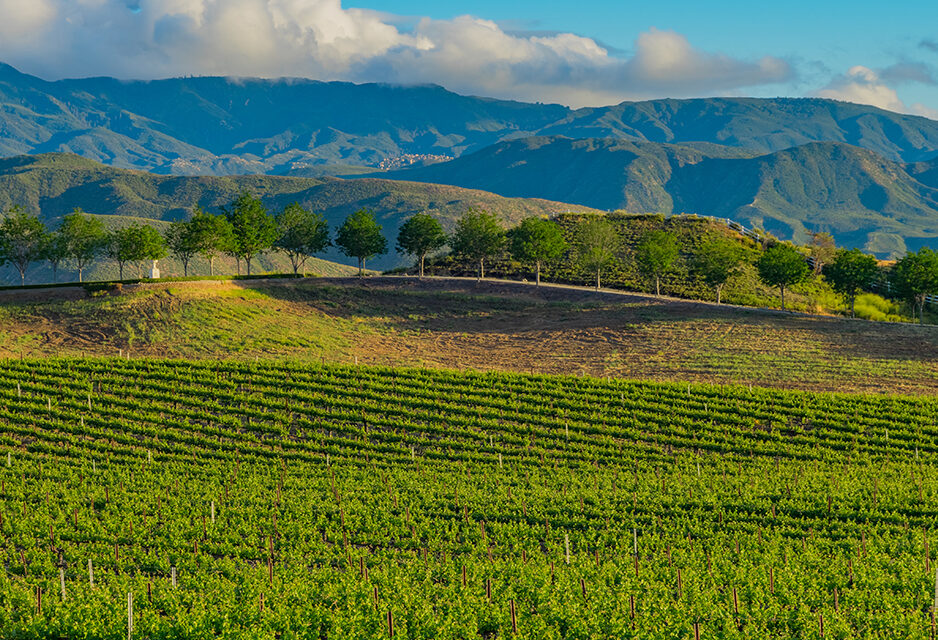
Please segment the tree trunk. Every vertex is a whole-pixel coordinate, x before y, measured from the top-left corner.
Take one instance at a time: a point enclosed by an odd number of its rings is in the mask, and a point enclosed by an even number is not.
[[[856,317],[855,310],[855,302],[856,296],[855,294],[850,297],[851,307],[851,317]]]
[[[723,285],[717,285],[716,288],[716,298],[717,304],[721,304],[721,297],[722,289]]]
[[[123,281],[123,266],[124,266],[122,262],[120,262],[119,265],[119,280]]]
[[[53,283],[57,283],[57,273],[58,265],[54,263],[52,264],[53,274]]]
[[[250,276],[251,274],[251,258],[249,257],[245,257],[247,275]]]
[[[784,312],[785,308],[785,289],[784,285],[780,285],[781,301],[781,308]]]
[[[540,274],[541,268],[540,261],[536,261],[536,286],[540,287],[539,286],[540,282]]]
[[[214,261],[215,257],[213,255],[210,259],[210,275],[214,277]]]
[[[78,267],[79,283],[82,283],[83,281],[83,267],[81,266]]]
[[[656,297],[660,297],[660,277],[656,275],[655,277],[656,289]]]
[[[188,277],[188,268],[189,260],[187,259],[188,260],[183,260],[184,272],[184,277]]]
[[[601,286],[601,269],[597,268],[596,273],[596,291],[600,290]]]
[[[479,280],[481,281],[484,277],[484,258],[483,258],[479,260],[480,270]]]
[[[423,254],[420,254],[419,263],[419,277],[421,280],[424,276],[425,254],[421,253]]]
[[[25,286],[25,269],[19,269],[21,277],[21,286]]]
[[[359,272],[358,277],[361,278],[363,277],[364,265],[365,261],[363,257],[359,257]]]

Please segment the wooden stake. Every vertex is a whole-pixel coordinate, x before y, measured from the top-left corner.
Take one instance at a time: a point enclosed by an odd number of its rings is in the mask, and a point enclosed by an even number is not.
[[[513,599],[509,600],[510,612],[512,627],[512,633],[517,635],[517,625],[515,604]]]
[[[392,611],[389,609],[387,613],[387,621],[389,637],[392,638],[394,637],[394,633],[393,616]]]
[[[566,564],[570,564],[570,549],[569,536],[566,532],[564,535],[565,547],[565,558]]]

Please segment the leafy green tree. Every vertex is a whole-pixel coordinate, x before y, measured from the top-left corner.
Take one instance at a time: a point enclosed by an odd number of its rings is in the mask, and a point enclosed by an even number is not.
[[[48,233],[45,226],[37,216],[28,212],[19,206],[13,206],[0,222],[0,265],[10,263],[18,270],[21,277],[21,286],[25,286],[25,274],[30,264],[41,259],[48,239]]]
[[[192,215],[188,222],[193,243],[197,246],[199,255],[210,262],[210,274],[214,276],[214,261],[218,254],[228,251],[234,245],[234,230],[226,217],[207,213],[197,205],[193,210]]]
[[[803,255],[790,245],[778,243],[770,246],[765,250],[756,263],[757,270],[760,278],[766,285],[779,287],[781,296],[781,308],[785,311],[785,289],[806,279],[811,270]]]
[[[909,301],[913,306],[913,312],[917,307],[920,324],[924,322],[924,307],[927,295],[938,292],[938,254],[927,247],[913,253],[908,253],[895,264],[892,271],[892,281],[899,295]]]
[[[80,209],[76,208],[72,213],[64,216],[59,232],[63,238],[63,243],[68,260],[74,264],[79,274],[79,282],[83,281],[83,270],[96,259],[104,249],[107,242],[107,233],[102,223],[97,219],[86,214]]]
[[[224,215],[231,227],[232,233],[231,240],[226,250],[238,260],[240,272],[240,261],[245,260],[248,275],[251,275],[251,262],[259,254],[271,248],[277,237],[277,226],[274,218],[260,200],[245,191],[240,194],[230,205],[222,209]]]
[[[744,261],[744,249],[738,242],[721,234],[709,236],[701,242],[694,256],[692,265],[695,272],[701,276],[707,283],[715,289],[717,303],[721,304],[722,290],[728,280]]]
[[[449,243],[455,255],[477,263],[479,267],[479,280],[484,279],[484,270],[485,260],[496,257],[504,250],[506,242],[506,235],[497,216],[485,210],[469,209],[457,222],[452,236]]]
[[[441,248],[446,244],[447,238],[439,221],[428,213],[422,211],[407,219],[400,227],[397,240],[397,248],[399,252],[415,256],[418,260],[419,278],[423,278],[425,261],[426,256],[431,252]]]
[[[655,282],[656,295],[660,297],[660,282],[663,276],[671,271],[679,254],[677,242],[673,234],[660,230],[651,230],[644,235],[636,248],[636,262],[640,272],[647,277],[653,278]]]
[[[301,267],[305,269],[305,265],[309,257],[324,250],[330,244],[328,224],[320,214],[311,212],[297,203],[292,203],[277,214],[276,219],[278,230],[278,239],[273,243],[275,247],[287,254],[296,275]]]
[[[838,251],[831,262],[823,267],[823,276],[831,285],[834,290],[848,298],[850,305],[851,315],[855,317],[855,299],[859,293],[870,288],[878,274],[878,265],[876,260],[873,256],[867,255],[855,248],[850,250],[842,249]]]
[[[182,264],[184,269],[184,276],[188,276],[188,270],[191,260],[200,253],[201,247],[198,242],[191,222],[186,220],[178,220],[172,222],[166,233],[165,238],[168,249]]]
[[[523,263],[531,263],[535,264],[536,286],[540,284],[541,265],[559,259],[567,249],[567,244],[560,228],[555,222],[547,219],[532,217],[523,220],[519,225],[508,232],[509,244],[509,251],[514,258]]]
[[[596,275],[595,286],[598,291],[601,287],[601,271],[616,261],[615,251],[620,247],[620,240],[612,224],[602,217],[595,217],[578,224],[576,228],[576,253],[578,265]]]
[[[377,221],[373,212],[367,209],[359,209],[347,217],[342,225],[337,231],[335,243],[344,255],[357,258],[359,262],[359,277],[363,277],[366,260],[387,252],[387,242],[382,232],[382,227]]]
[[[166,256],[167,252],[166,242],[161,234],[154,228],[148,225],[131,224],[131,225],[111,231],[108,235],[105,251],[106,255],[117,263],[119,268],[119,279],[124,280],[124,267],[129,262],[141,262],[145,260],[158,260]]]
[[[66,239],[59,229],[48,235],[42,251],[42,259],[48,262],[53,272],[53,283],[57,282],[58,269],[63,261],[67,260],[68,256],[67,250],[68,250]]]

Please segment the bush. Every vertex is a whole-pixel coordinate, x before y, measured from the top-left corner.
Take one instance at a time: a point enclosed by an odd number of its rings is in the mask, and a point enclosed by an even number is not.
[[[855,309],[856,313],[856,317],[865,319],[878,321],[909,322],[910,319],[902,315],[902,308],[896,303],[886,299],[878,295],[870,293],[867,293],[857,296]]]

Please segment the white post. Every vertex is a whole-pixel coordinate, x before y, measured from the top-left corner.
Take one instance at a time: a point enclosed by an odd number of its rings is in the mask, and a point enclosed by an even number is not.
[[[499,467],[502,468],[503,468],[503,460],[502,455],[499,451],[498,457],[499,463]]]
[[[18,398],[21,398],[22,396],[21,386],[19,382],[17,382],[17,390]]]
[[[569,536],[566,532],[564,537],[565,543],[565,558],[566,564],[570,564],[570,549]]]
[[[938,612],[938,566],[936,566],[936,575],[935,588],[934,607],[933,612]]]
[[[211,503],[211,520],[214,525],[215,523],[215,504],[214,499]]]
[[[92,589],[94,587],[93,568],[92,559],[89,557],[88,564],[88,568],[89,584]]]
[[[127,630],[128,628],[127,635],[128,640],[131,640],[132,636],[133,624],[133,594],[128,591],[127,606]]]
[[[60,577],[61,597],[63,601],[66,599],[65,585],[64,568],[60,568]]]
[[[634,526],[633,529],[633,555],[637,556],[637,530]]]
[[[172,587],[175,588],[177,587],[177,573],[176,568],[174,565],[171,569],[171,579]]]
[[[150,451],[148,449],[148,463],[151,462],[152,462],[152,455]]]
[[[51,401],[51,397],[47,397],[47,408],[50,412],[52,408]],[[888,438],[888,430],[887,432],[887,440]]]

